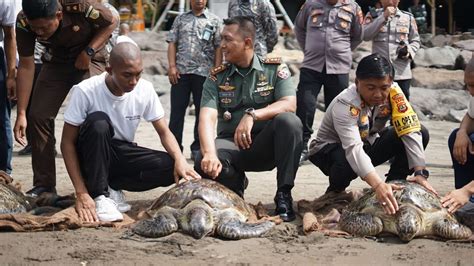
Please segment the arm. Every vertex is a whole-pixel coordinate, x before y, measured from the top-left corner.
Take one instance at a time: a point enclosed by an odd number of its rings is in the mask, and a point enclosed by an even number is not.
[[[379,15],[377,18],[373,19],[372,18],[370,14],[367,14],[364,21],[364,25],[362,27],[362,32],[363,40],[365,41],[369,41],[373,40],[383,26],[385,25],[386,21],[384,15]]]
[[[207,107],[201,107],[199,121],[199,127],[198,129],[201,148],[201,151],[203,155],[203,159],[201,163],[201,167],[202,171],[211,177],[215,179],[220,173],[222,169],[222,165],[219,159],[218,159],[214,140],[215,138],[215,127],[217,122],[218,110],[213,108]]]
[[[175,164],[174,168],[174,172],[175,182],[178,183],[180,177],[184,178],[185,180],[196,179],[200,178],[199,174],[188,164],[180,149],[178,144],[174,136],[169,129],[165,118],[161,118],[152,122],[152,124],[159,136],[162,144],[168,153],[174,160]]]
[[[26,111],[28,104],[33,84],[34,70],[35,72],[34,57],[32,56],[20,56],[16,83],[18,100],[17,113],[17,117],[14,128],[14,133],[16,141],[25,147],[26,143],[25,137],[27,124],[26,115]]]
[[[264,7],[261,16],[260,16],[264,30],[264,33],[266,37],[266,40],[267,52],[270,53],[272,52],[275,45],[277,44],[278,40],[278,31],[276,22],[277,20],[275,12],[275,10],[272,4],[271,4],[269,0]]]
[[[13,26],[3,26],[4,38],[4,42],[6,55],[7,65],[7,75],[6,79],[7,93],[9,98],[12,99],[16,98],[16,86],[15,82],[16,74],[16,41],[15,30]]]
[[[169,80],[172,85],[174,85],[178,83],[178,79],[180,78],[180,74],[176,66],[176,43],[174,42],[169,42],[168,45],[168,54],[167,52],[168,58],[169,67],[168,74]]]
[[[472,143],[469,137],[470,134],[474,133],[474,119],[472,118],[466,113],[466,114],[461,122],[460,127],[456,135],[456,138],[453,149],[453,156],[460,164],[464,165],[467,161],[467,153],[469,152],[473,153]]]
[[[362,22],[363,18],[362,15],[362,11],[359,5],[357,5],[356,9],[356,13],[354,17],[351,29],[351,50],[354,50],[362,41]]]
[[[77,139],[79,132],[79,127],[64,123],[63,132],[61,140],[61,150],[68,174],[73,184],[77,198],[75,208],[81,220],[88,222],[99,222],[95,209],[95,202],[90,196],[84,182],[80,169],[79,161],[76,146]]]
[[[408,47],[408,51],[409,55],[412,60],[415,58],[416,53],[420,47],[421,43],[420,38],[417,27],[416,22],[413,16],[410,16],[410,29],[408,39],[409,42]]]
[[[472,181],[460,189],[458,189],[454,190],[448,193],[441,199],[442,205],[443,207],[448,208],[449,213],[453,213],[466,204],[471,196],[474,195],[474,181]]]
[[[306,30],[306,25],[308,17],[308,8],[306,3],[305,6],[299,12],[295,20],[294,31],[298,42],[300,46],[303,51],[305,50]]]

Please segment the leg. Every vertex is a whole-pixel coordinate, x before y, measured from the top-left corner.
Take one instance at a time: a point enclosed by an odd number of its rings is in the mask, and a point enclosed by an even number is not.
[[[349,86],[349,74],[326,74],[325,76],[324,87],[324,92],[325,110],[327,110],[328,106],[337,95]]]
[[[455,129],[449,137],[448,143],[451,156],[453,164],[455,180],[455,188],[458,189],[463,187],[467,184],[474,180],[474,156],[467,151],[467,162],[463,165],[459,164],[453,157],[453,149],[456,138],[456,135],[459,129]],[[474,142],[474,132],[469,136],[473,144]]]
[[[191,152],[200,150],[200,145],[198,131],[199,122],[200,106],[201,98],[202,96],[203,84],[206,78],[206,77],[201,76],[197,75],[192,75],[192,93],[194,101],[195,109],[195,119],[193,135],[194,133],[194,139],[190,147],[191,151]]]
[[[191,75],[183,74],[176,84],[171,86],[171,106],[169,127],[171,131],[175,137],[182,151],[183,150],[182,141],[183,130],[185,113],[189,103],[190,92],[191,88]]]
[[[11,175],[12,168],[11,163],[13,145],[12,130],[11,126],[10,117],[11,109],[10,102],[7,95],[6,80],[6,70],[4,58],[4,51],[0,46],[0,169]]]
[[[398,80],[394,81],[397,82],[399,86],[402,90],[408,101],[410,97],[410,90],[409,92],[411,81],[411,79],[406,79],[408,80]]]

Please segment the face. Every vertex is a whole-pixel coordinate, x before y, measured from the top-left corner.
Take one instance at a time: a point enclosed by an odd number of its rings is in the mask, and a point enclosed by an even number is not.
[[[28,20],[28,23],[32,31],[36,34],[38,39],[41,40],[46,40],[50,38],[56,31],[59,26],[60,22],[62,19],[62,12],[58,11],[55,16],[56,17],[50,18],[41,18],[32,20]]]
[[[393,79],[388,76],[383,78],[379,78],[361,79],[363,80],[356,79],[356,83],[357,89],[361,96],[364,101],[370,106],[375,106],[383,104],[388,98]]]
[[[397,7],[400,1],[398,0],[382,0],[380,1],[384,9],[385,8],[390,6],[393,7]]]
[[[191,0],[191,6],[192,10],[203,10],[206,6],[207,0]]]
[[[466,87],[469,92],[473,97],[474,95],[474,72],[469,72],[471,73],[465,73],[464,80]]]
[[[222,40],[221,41],[221,46],[223,54],[228,62],[232,63],[236,63],[242,60],[243,53],[248,49],[252,49],[253,46],[251,38],[244,38],[239,32],[239,27],[235,23],[231,25],[226,25],[223,30],[221,36]]]
[[[143,71],[143,67],[141,58],[133,60],[124,60],[121,62],[117,62],[113,65],[107,67],[106,69],[112,79],[115,88],[119,94],[127,93],[133,90],[137,84],[140,78]]]

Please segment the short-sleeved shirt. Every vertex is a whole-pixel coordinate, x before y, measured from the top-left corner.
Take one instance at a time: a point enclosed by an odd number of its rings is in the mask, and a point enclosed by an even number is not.
[[[203,90],[201,102],[201,107],[208,107],[218,110],[217,136],[221,138],[232,137],[237,126],[244,114],[245,109],[250,108],[258,109],[263,108],[283,97],[296,95],[295,89],[290,77],[291,75],[286,64],[281,63],[279,59],[260,59],[258,56],[254,55],[252,63],[248,70],[241,71],[248,72],[244,75],[234,64],[223,65],[212,70],[220,72],[215,75],[207,78],[203,86]],[[252,133],[256,133],[263,129],[267,121],[256,121],[252,129]],[[229,112],[232,118],[229,120],[224,119],[224,113]]]
[[[201,15],[197,16],[191,11],[184,13],[176,18],[166,40],[168,42],[176,43],[177,46],[176,61],[178,71],[182,74],[194,74],[202,76],[208,76],[210,68],[214,66],[215,49],[219,47],[221,39],[220,35],[221,27],[221,19],[206,9]]]
[[[13,26],[15,25],[16,13],[16,7],[15,0],[4,0],[0,1],[0,42],[2,42],[4,37],[3,34],[3,26]]]
[[[469,118],[470,116],[473,120],[474,118],[474,96],[471,96],[468,107],[468,112]]]
[[[104,5],[92,0],[74,0],[70,1],[62,0],[60,1],[63,13],[63,17],[57,30],[48,40],[41,40],[40,43],[47,48],[42,58],[43,62],[64,63],[68,63],[75,62],[77,57],[88,45],[97,32],[113,23],[113,15],[110,9]],[[20,12],[17,17],[17,24],[16,30],[18,51],[19,55],[25,57],[34,55],[36,35],[31,29],[23,12]],[[101,47],[93,58],[99,61],[105,61],[104,49]]]
[[[85,80],[78,84],[73,86],[71,96],[64,115],[64,119],[66,123],[76,126],[80,126],[84,122],[88,115],[94,112],[101,111],[105,113],[110,117],[114,130],[114,139],[132,142],[141,119],[151,122],[158,120],[164,117],[164,110],[154,89],[152,84],[141,78],[133,90],[121,96],[115,96],[108,88],[105,82],[107,73],[103,73]]]

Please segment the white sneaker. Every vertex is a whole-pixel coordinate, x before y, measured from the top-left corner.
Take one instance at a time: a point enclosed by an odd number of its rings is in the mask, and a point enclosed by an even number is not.
[[[98,217],[100,221],[110,222],[123,220],[123,216],[119,211],[115,202],[109,198],[105,197],[104,195],[100,195],[94,199],[96,206],[96,212]]]
[[[122,191],[123,190],[116,190],[112,189],[109,185],[108,190],[109,194],[109,198],[113,200],[117,205],[118,210],[122,213],[128,212],[131,208],[131,205],[127,203],[126,202],[124,194]]]

